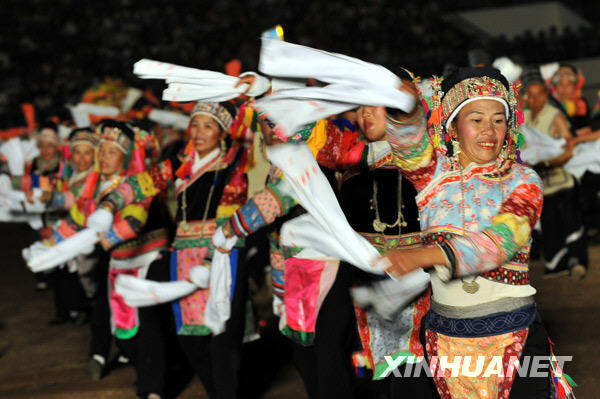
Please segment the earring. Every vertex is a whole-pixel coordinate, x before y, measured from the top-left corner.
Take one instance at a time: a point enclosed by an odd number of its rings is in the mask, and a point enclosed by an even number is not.
[[[453,168],[457,168],[460,164],[459,157],[460,151],[461,153],[459,141],[457,140],[453,138],[452,137],[450,142],[452,146],[452,155],[450,158],[451,163],[453,164]]]
[[[508,157],[508,143],[504,142],[503,146],[499,155],[499,161],[502,161],[507,159]]]
[[[220,149],[222,153],[225,153],[227,148],[226,149],[226,144],[225,140],[221,140],[220,143]]]
[[[458,141],[459,140],[452,139],[451,141],[453,150],[453,154],[454,156],[458,156],[459,155],[461,151],[460,150],[460,145]]]

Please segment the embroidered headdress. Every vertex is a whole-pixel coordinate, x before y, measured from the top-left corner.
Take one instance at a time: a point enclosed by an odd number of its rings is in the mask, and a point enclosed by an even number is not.
[[[71,150],[77,145],[82,144],[88,145],[95,148],[98,143],[98,136],[91,128],[85,127],[87,128],[79,128],[72,130],[69,136],[68,141],[69,146]]]
[[[524,120],[519,109],[516,88],[508,83],[507,79],[496,69],[488,67],[469,67],[460,69],[442,81],[441,86],[432,98],[432,110],[429,121],[435,147],[443,153],[447,153],[450,138],[447,132],[447,128],[452,121],[463,107],[470,102],[482,99],[489,99],[501,102],[505,109],[508,127],[505,141],[507,146],[507,158],[517,161],[517,149],[522,143],[522,137],[515,128]]]
[[[233,121],[232,113],[219,103],[203,102],[197,102],[190,116],[192,118],[197,115],[206,115],[212,117],[221,127],[224,131],[228,131]]]
[[[132,148],[134,140],[134,134],[130,127],[125,123],[113,120],[102,120],[98,126],[97,131],[100,137],[100,143],[106,142],[110,142],[117,145],[124,154],[128,155]]]

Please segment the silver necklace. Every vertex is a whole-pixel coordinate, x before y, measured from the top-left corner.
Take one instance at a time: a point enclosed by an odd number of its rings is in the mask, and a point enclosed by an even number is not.
[[[465,210],[466,206],[465,197],[465,185],[462,166],[458,160],[457,156],[457,161],[459,170],[460,178],[460,184],[462,207],[461,211],[462,221],[462,227],[463,235],[466,236],[466,221]],[[470,294],[475,294],[479,289],[479,284],[475,281],[478,276],[476,276],[470,281],[465,281],[464,278],[461,278],[462,284],[462,289],[466,292]],[[498,169],[498,182],[500,187],[501,195],[501,207],[504,201],[504,193],[502,185],[501,176],[499,168]]]
[[[377,182],[374,177],[373,184],[373,195],[371,201],[371,209],[375,211],[376,218],[374,219],[372,224],[375,231],[379,233],[383,233],[387,228],[393,228],[399,226],[399,234],[403,233],[402,232],[402,227],[406,227],[407,223],[402,213],[402,209],[404,206],[402,199],[402,178],[399,174],[398,183],[398,198],[397,202],[398,204],[398,215],[396,221],[392,224],[388,224],[382,221],[381,221],[380,217],[377,196],[378,196],[378,187]]]

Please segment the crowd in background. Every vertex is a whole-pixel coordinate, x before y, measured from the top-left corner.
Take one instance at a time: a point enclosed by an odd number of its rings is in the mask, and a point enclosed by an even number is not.
[[[457,26],[448,15],[474,5],[472,1],[458,1],[451,7],[443,1],[397,4],[391,1],[371,1],[356,7],[351,4],[291,1],[283,8],[278,0],[238,2],[195,3],[185,9],[165,0],[147,8],[127,0],[81,5],[69,0],[53,2],[33,1],[34,7],[11,1],[0,12],[6,22],[0,30],[0,129],[38,124],[30,133],[40,146],[40,154],[28,167],[28,174],[53,176],[62,173],[66,159],[61,159],[68,144],[64,136],[77,134],[71,115],[64,105],[85,102],[121,107],[119,119],[128,123],[105,121],[86,131],[91,148],[100,147],[96,140],[108,142],[112,133],[128,131],[130,141],[142,130],[149,143],[155,144],[152,162],[142,163],[141,171],[149,171],[158,159],[158,147],[162,152],[161,159],[182,157],[186,129],[148,120],[149,110],[156,108],[174,110],[178,116],[195,116],[191,108],[213,107],[207,103],[178,105],[159,101],[162,82],[138,80],[132,73],[132,65],[142,57],[203,69],[222,71],[230,60],[240,59],[243,71],[257,69],[261,33],[266,27],[282,24],[290,41],[320,49],[338,52],[383,65],[395,72],[403,65],[423,77],[448,74],[453,66],[489,66],[495,57],[507,56],[521,65],[536,66],[521,75],[521,105],[527,110],[525,125],[533,126],[549,136],[565,139],[565,152],[558,157],[531,165],[544,179],[544,187],[550,187],[551,174],[558,171],[564,175],[563,165],[571,158],[576,145],[600,138],[600,125],[592,102],[581,98],[583,79],[580,70],[562,63],[550,80],[543,78],[538,66],[544,63],[600,54],[600,30],[584,27],[577,31],[551,29],[549,33],[533,34],[530,30],[514,38],[479,38]],[[556,187],[556,191],[545,191],[546,214],[542,213],[542,247],[547,277],[570,273],[574,280],[584,278],[588,268],[587,238],[600,236],[599,191],[600,174],[587,173]],[[93,336],[98,293],[105,291],[97,281],[87,282],[80,272],[63,267],[48,275],[38,274],[36,282],[39,289],[53,288],[56,316],[49,325],[91,323]],[[91,377],[98,379],[107,374],[108,351],[96,360],[97,353],[91,352]],[[52,221],[44,219],[45,229],[36,231],[36,239],[51,239],[57,230]],[[132,87],[138,88],[138,100],[126,109],[121,102]],[[133,350],[120,348],[119,359],[126,363],[138,356]],[[572,6],[580,12],[592,11],[600,6],[581,1]],[[200,109],[197,115],[209,115],[219,123],[224,111]],[[22,103],[32,103],[36,121],[28,121]],[[173,324],[167,307],[168,317],[143,314],[148,325],[161,318]],[[69,291],[77,285],[79,299],[63,298],[60,293]],[[566,215],[577,238],[565,231],[566,225],[556,215]],[[239,102],[227,118],[229,122],[243,114]],[[539,237],[534,236],[532,258],[540,258]],[[166,206],[183,207],[170,199],[156,197]],[[536,104],[531,87],[536,85],[542,102]],[[96,172],[93,161],[90,155],[86,173]],[[226,153],[226,141],[222,139],[222,146],[211,150]],[[158,391],[138,390],[138,395],[145,397],[150,393]],[[165,258],[160,266],[167,271],[166,255],[168,250],[163,248]],[[162,214],[170,221],[179,218],[171,213]],[[164,337],[153,337],[147,342],[166,341]],[[123,150],[125,162],[129,162],[131,154]],[[120,180],[115,176],[114,187],[101,189],[110,192]],[[46,143],[53,151],[44,149],[44,132],[47,136]],[[184,225],[187,204],[183,199]],[[169,359],[159,356],[160,362],[167,364]],[[551,196],[562,192],[561,201]],[[91,126],[100,122],[90,117]],[[172,326],[166,334],[173,338]],[[558,119],[562,125],[554,130]],[[244,313],[242,300],[239,313]]]
[[[22,121],[17,106],[24,101],[33,102],[38,109],[51,113],[66,103],[77,103],[82,87],[88,87],[107,76],[142,85],[132,76],[130,66],[140,58],[152,58],[182,65],[219,70],[232,58],[239,58],[246,69],[257,69],[258,37],[264,27],[280,24],[285,28],[286,37],[297,43],[346,54],[384,65],[393,70],[401,65],[417,71],[424,76],[442,73],[446,64],[461,65],[471,48],[483,48],[493,56],[507,55],[523,64],[566,60],[578,57],[600,55],[600,31],[591,27],[562,31],[554,28],[548,33],[533,33],[529,31],[512,39],[501,37],[494,39],[472,32],[462,31],[454,13],[472,7],[493,6],[496,2],[459,1],[397,2],[386,0],[362,2],[316,2],[264,0],[247,1],[191,2],[182,8],[178,2],[160,1],[142,5],[132,1],[123,0],[84,4],[70,0],[49,2],[41,0],[24,2],[10,0],[3,3],[0,13],[4,22],[0,28],[0,112],[3,128],[17,125]],[[595,2],[575,1],[567,5],[584,15],[598,15],[598,6]],[[154,86],[157,95],[161,88]]]

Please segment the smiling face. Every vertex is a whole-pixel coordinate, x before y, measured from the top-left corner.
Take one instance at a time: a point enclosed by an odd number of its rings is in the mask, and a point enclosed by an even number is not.
[[[94,151],[92,146],[85,144],[78,144],[73,147],[72,158],[73,165],[77,173],[85,172],[91,167],[94,160]]]
[[[215,119],[210,116],[202,114],[200,114],[193,117],[191,121],[189,130],[190,132],[190,137],[193,142],[194,148],[199,157],[201,158],[208,154],[219,147],[219,143],[222,138],[224,138],[225,133]]]
[[[384,106],[361,106],[357,111],[357,120],[359,128],[365,137],[371,142],[385,140],[386,120],[386,111]]]
[[[466,104],[460,111],[449,127],[448,132],[452,138],[459,141],[461,151],[459,155],[459,159],[462,166],[465,167],[472,162],[479,164],[484,164],[495,160],[500,153],[507,131],[507,123],[504,105],[499,101],[488,99],[481,99]]]
[[[122,170],[124,165],[125,155],[117,145],[113,143],[109,142],[102,142],[98,149],[98,160],[101,174],[106,176],[110,176],[118,173]]]

